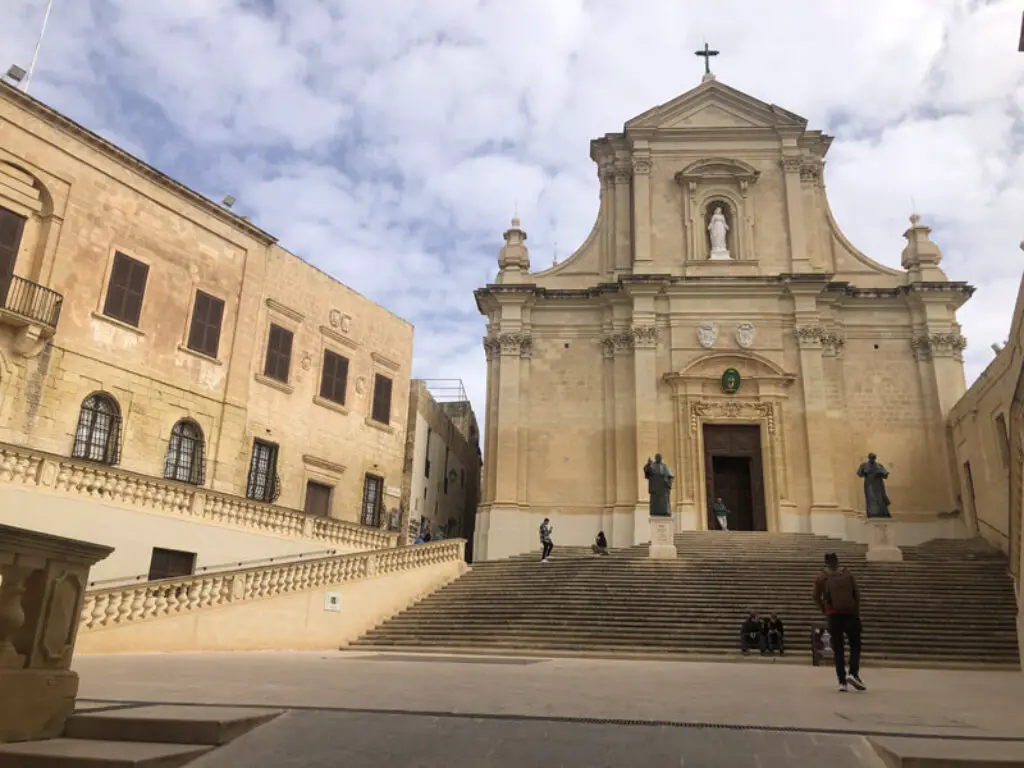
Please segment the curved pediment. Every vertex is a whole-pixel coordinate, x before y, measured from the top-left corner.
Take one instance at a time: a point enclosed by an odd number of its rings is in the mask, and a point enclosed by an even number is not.
[[[741,160],[723,157],[701,159],[694,162],[676,174],[676,180],[681,183],[687,181],[714,181],[718,180],[755,182],[761,173],[751,165]]]
[[[693,360],[676,375],[688,377],[720,376],[725,369],[732,367],[738,370],[748,378],[774,378],[778,377],[789,378],[793,376],[771,360],[757,353],[751,352],[723,351],[707,353]]]

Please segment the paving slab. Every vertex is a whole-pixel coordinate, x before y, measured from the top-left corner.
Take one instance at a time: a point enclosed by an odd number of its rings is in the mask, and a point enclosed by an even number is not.
[[[911,738],[873,737],[868,741],[883,759],[887,768],[1024,768],[1024,743],[943,740]]]
[[[58,738],[53,740],[10,744],[0,744],[0,765],[4,768],[58,768],[62,766],[108,766],[120,768],[176,768],[190,763],[195,758],[209,751],[212,747],[206,746],[153,743],[96,741],[85,739]]]
[[[64,734],[70,738],[101,739],[117,741],[158,742],[217,746],[229,742],[279,715],[282,710],[263,710],[254,708],[163,705],[78,713],[68,720]]]

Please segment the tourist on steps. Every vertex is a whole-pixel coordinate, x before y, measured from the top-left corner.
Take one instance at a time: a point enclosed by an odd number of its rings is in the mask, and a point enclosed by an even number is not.
[[[827,616],[840,692],[846,692],[848,684],[861,691],[867,689],[859,676],[862,625],[859,614],[860,600],[859,588],[853,575],[846,567],[840,567],[839,560],[835,552],[825,555],[826,569],[820,590],[816,581],[816,601],[819,609]],[[845,664],[844,637],[850,641],[850,661],[848,671]]]
[[[595,542],[592,546],[592,550],[594,554],[603,555],[608,555],[608,543],[604,532],[600,531],[596,537]]]
[[[545,518],[542,523],[539,530],[540,539],[542,546],[542,555],[541,562],[546,563],[549,561],[549,557],[553,548],[553,543],[551,537],[553,527],[550,523],[549,518]]]
[[[784,626],[782,621],[777,615],[773,613],[770,618],[764,618],[764,634],[768,651],[773,654],[777,649],[781,655],[784,655],[785,651],[784,634]]]
[[[760,651],[763,655],[767,649],[766,639],[762,624],[756,614],[752,613],[744,620],[741,630],[741,651],[746,656],[751,647],[758,647]]]
[[[712,509],[716,517],[719,528],[723,531],[728,531],[728,517],[729,511],[727,507],[724,503],[721,497],[717,497],[713,505]]]

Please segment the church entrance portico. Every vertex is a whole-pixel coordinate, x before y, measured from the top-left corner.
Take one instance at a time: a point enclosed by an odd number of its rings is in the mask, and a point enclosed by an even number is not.
[[[705,481],[705,525],[713,531],[718,526],[711,506],[720,497],[730,511],[729,530],[748,531],[768,531],[764,486],[760,428],[757,424],[749,425],[705,424],[703,428],[704,450],[703,458]]]

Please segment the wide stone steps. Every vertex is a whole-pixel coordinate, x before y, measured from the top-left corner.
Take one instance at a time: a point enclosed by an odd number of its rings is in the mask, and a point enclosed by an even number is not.
[[[596,556],[586,547],[557,547],[550,563],[539,563],[539,552],[472,566],[471,572],[362,637],[355,646],[428,650],[444,648],[504,652],[738,655],[739,626],[747,612],[778,613],[786,623],[788,651],[803,655],[810,653],[810,628],[824,621],[811,602],[812,584],[826,552],[834,552],[855,571],[863,596],[865,657],[897,663],[1019,665],[1015,626],[1016,604],[1004,557],[981,541],[934,542],[905,549],[904,563],[868,563],[865,545],[800,534],[689,532],[675,536],[679,557],[673,561],[650,561],[645,546],[611,551],[609,556]]]

